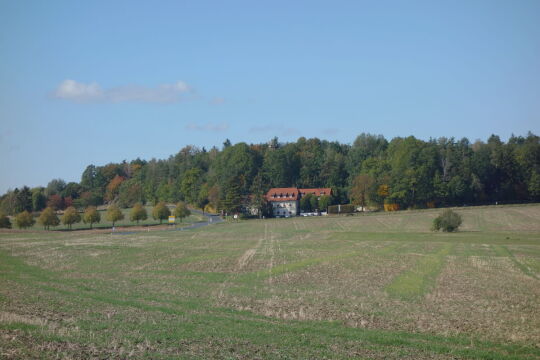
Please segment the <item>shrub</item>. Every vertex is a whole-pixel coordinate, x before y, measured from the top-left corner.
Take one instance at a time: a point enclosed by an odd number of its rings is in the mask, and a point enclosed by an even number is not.
[[[191,213],[184,202],[181,201],[177,203],[174,213],[175,217],[179,218],[181,222],[182,220],[182,219],[191,215]]]
[[[111,204],[108,208],[106,214],[106,220],[112,222],[112,226],[114,227],[116,222],[121,220],[124,219],[124,215],[119,208],[115,204]]]
[[[336,205],[328,206],[328,213],[332,214],[347,213],[351,213],[355,212],[355,205],[351,204],[347,204],[343,205]]]
[[[5,213],[0,211],[0,228],[11,228],[11,223],[9,219]]]
[[[446,209],[438,217],[434,219],[432,229],[433,231],[437,231],[441,230],[444,232],[453,232],[457,230],[462,223],[462,217],[458,214],[450,209]]]
[[[38,219],[39,223],[44,226],[44,228],[48,230],[52,225],[54,227],[59,225],[60,221],[54,210],[50,207],[46,207],[41,213]]]
[[[15,217],[15,223],[19,229],[31,227],[33,224],[34,226],[35,221],[32,215],[32,214],[27,211],[24,211],[20,213]]]
[[[67,225],[70,230],[72,229],[72,224],[77,223],[81,221],[81,217],[77,210],[72,205],[65,210],[61,220],[64,225]]]
[[[138,225],[140,220],[146,220],[148,216],[146,210],[141,203],[136,203],[138,204],[135,204],[131,211],[130,218],[131,221],[136,221]]]
[[[165,202],[158,202],[160,203],[156,204],[154,208],[153,207],[152,215],[155,220],[160,220],[160,224],[171,215],[170,211],[166,205]]]
[[[83,217],[83,221],[84,223],[88,223],[90,224],[90,228],[92,229],[93,223],[99,223],[101,220],[101,216],[99,212],[95,206],[89,206],[85,211]]]

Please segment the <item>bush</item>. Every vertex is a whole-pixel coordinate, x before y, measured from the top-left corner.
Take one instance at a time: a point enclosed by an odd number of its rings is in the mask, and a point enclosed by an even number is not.
[[[46,207],[41,213],[38,219],[38,222],[47,230],[52,226],[54,227],[59,225],[60,221],[54,210],[50,207]]]
[[[64,225],[67,225],[70,230],[71,230],[72,226],[72,224],[77,223],[81,221],[81,217],[77,210],[72,205],[65,210],[61,220]]]
[[[11,223],[9,219],[6,214],[0,211],[0,228],[11,228]]]
[[[159,203],[155,205],[152,211],[152,215],[155,220],[160,220],[161,225],[162,221],[167,219],[171,214],[170,210],[168,208],[165,203],[166,202],[159,202]]]
[[[355,205],[351,204],[348,204],[344,205],[338,205],[328,206],[328,213],[333,214],[347,213],[351,213],[355,212]]]
[[[93,223],[99,223],[101,220],[101,216],[99,212],[95,206],[89,206],[85,211],[83,217],[83,222],[86,223],[90,223],[90,227],[92,230]]]
[[[15,223],[17,227],[22,229],[25,228],[31,227],[35,222],[34,218],[33,218],[32,214],[27,211],[24,211],[15,216]]]
[[[459,214],[449,209],[445,209],[441,215],[434,219],[432,229],[433,231],[437,231],[441,230],[444,232],[453,232],[457,230],[462,223],[462,218]]]

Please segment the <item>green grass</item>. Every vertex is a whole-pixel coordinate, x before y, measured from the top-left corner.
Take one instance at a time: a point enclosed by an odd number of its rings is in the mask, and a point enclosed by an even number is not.
[[[386,291],[392,296],[406,300],[412,300],[417,299],[430,291],[433,287],[436,279],[444,265],[445,257],[452,252],[453,244],[444,244],[440,250],[433,254],[429,254],[422,256],[412,268],[405,271],[398,276],[386,287]]]
[[[247,359],[325,358],[340,359],[539,359],[540,323],[540,289],[538,277],[540,266],[540,224],[540,206],[470,208],[463,210],[464,230],[454,234],[433,233],[429,231],[430,219],[438,214],[436,210],[371,214],[363,216],[255,220],[225,223],[187,231],[168,231],[159,229],[127,235],[72,231],[0,232],[0,358],[69,358],[200,359],[216,358]]]

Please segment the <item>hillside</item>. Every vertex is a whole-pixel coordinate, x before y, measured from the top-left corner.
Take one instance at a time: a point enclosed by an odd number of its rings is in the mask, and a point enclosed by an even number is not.
[[[458,210],[464,217],[463,231],[450,234],[429,232],[430,222],[439,210],[408,211],[353,216],[256,220],[224,223],[186,231],[155,231],[124,235],[81,233],[0,233],[0,348],[10,358],[37,357],[47,358],[64,357],[153,358],[340,358],[363,357],[381,359],[459,359],[463,358],[529,359],[538,357],[540,297],[540,205],[463,208]]]

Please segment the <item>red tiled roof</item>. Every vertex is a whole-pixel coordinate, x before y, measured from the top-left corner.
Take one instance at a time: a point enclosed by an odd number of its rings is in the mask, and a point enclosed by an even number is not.
[[[298,200],[299,196],[299,190],[296,188],[271,188],[266,195],[266,199],[269,201],[285,201]]]
[[[318,197],[324,195],[331,195],[331,188],[313,188],[311,189],[299,189],[299,193],[300,192],[302,196],[309,194],[313,194]]]
[[[274,188],[270,189],[266,195],[266,199],[269,201],[285,201],[298,200],[301,196],[309,194],[313,194],[318,197],[325,195],[331,195],[331,188],[322,188],[304,189],[300,189],[292,187],[288,188]]]

